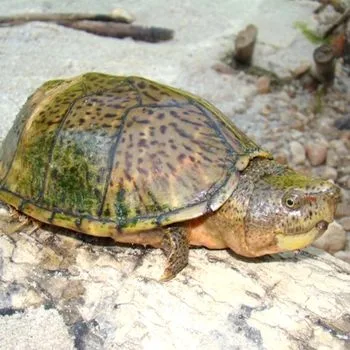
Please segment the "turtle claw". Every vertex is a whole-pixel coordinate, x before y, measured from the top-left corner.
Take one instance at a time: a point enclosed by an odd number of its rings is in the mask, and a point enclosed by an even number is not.
[[[162,282],[166,282],[172,279],[177,275],[173,273],[169,267],[167,267],[164,271],[162,275],[159,280]]]
[[[162,282],[168,281],[175,277],[188,263],[189,246],[188,243],[185,229],[182,227],[169,227],[164,230],[164,236],[162,246],[164,252],[167,257],[167,265],[160,279]]]

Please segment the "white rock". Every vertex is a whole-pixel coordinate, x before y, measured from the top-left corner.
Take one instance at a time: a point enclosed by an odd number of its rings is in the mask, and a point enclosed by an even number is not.
[[[127,11],[127,10],[120,8],[116,8],[112,10],[111,15],[111,16],[115,18],[119,18],[123,19],[128,23],[130,23],[134,21],[135,19],[136,18]]]
[[[339,155],[335,149],[331,148],[329,148],[327,154],[327,159],[326,164],[329,166],[333,167],[337,167],[339,163],[340,158]]]
[[[317,176],[325,179],[332,180],[336,180],[338,176],[338,173],[336,169],[332,167],[328,166],[324,165],[326,166],[321,166],[312,169],[312,173]]]
[[[341,189],[341,198],[342,198],[341,202],[337,205],[336,216],[337,217],[350,217],[350,191],[345,189]]]
[[[270,92],[271,79],[267,76],[262,76],[258,78],[256,85],[257,89],[259,94],[266,94],[269,92]]]
[[[318,239],[313,243],[313,246],[326,251],[332,254],[344,249],[346,242],[346,233],[342,226],[336,222],[332,222],[329,226],[326,232]]]
[[[350,264],[350,251],[340,251],[338,252],[337,252],[333,255],[336,257],[339,259],[340,259]]]
[[[338,220],[338,221],[341,226],[342,226],[345,231],[350,231],[350,217],[344,217]]]
[[[345,175],[338,179],[338,184],[344,188],[349,189],[350,189],[350,175]]]
[[[337,154],[341,156],[345,156],[349,154],[349,151],[345,144],[343,140],[339,139],[340,140],[333,140],[329,143],[330,147],[330,148],[334,149],[337,153]]]
[[[296,141],[291,141],[290,144],[291,158],[291,162],[295,165],[304,164],[306,159],[305,150],[303,146],[300,142]]]
[[[322,164],[326,161],[328,148],[325,144],[317,142],[311,142],[313,143],[308,143],[305,148],[306,154],[312,166],[317,166]]]

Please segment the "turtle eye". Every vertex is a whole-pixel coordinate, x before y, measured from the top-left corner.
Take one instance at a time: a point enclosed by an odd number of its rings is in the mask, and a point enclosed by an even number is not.
[[[302,204],[302,196],[300,193],[292,192],[287,192],[283,198],[283,204],[289,209],[295,210],[300,208]]]

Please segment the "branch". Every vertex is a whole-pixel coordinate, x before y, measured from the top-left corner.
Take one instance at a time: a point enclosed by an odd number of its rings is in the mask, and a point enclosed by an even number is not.
[[[255,45],[256,40],[258,32],[256,26],[252,25],[248,25],[245,29],[239,32],[235,40],[235,60],[241,63],[248,65],[251,63]]]
[[[126,23],[130,23],[133,21],[131,16],[125,15],[119,13],[115,13],[110,15],[103,14],[73,13],[62,13],[40,14],[34,14],[22,14],[10,16],[0,16],[0,25],[17,25],[25,23],[34,21],[47,22],[52,22],[56,23],[61,21],[72,22],[79,20],[90,20],[106,22]]]
[[[329,35],[333,33],[333,31],[346,21],[350,16],[350,8],[348,8],[335,22],[335,23],[328,28],[323,35],[323,38],[327,38]]]
[[[128,24],[106,22],[106,23],[95,21],[90,21],[82,20],[84,21],[64,22],[57,22],[61,25],[79,30],[81,30],[98,35],[103,36],[120,38],[129,37],[133,38],[135,40],[140,40],[150,42],[157,42],[172,39],[174,34],[172,30],[164,28],[152,27],[148,27],[136,26]]]

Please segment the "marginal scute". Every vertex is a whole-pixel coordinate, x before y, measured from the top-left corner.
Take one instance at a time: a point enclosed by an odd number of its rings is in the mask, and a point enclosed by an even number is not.
[[[253,157],[270,157],[269,153],[262,150],[211,104],[189,93],[138,77],[118,77],[95,73],[89,73],[72,79],[47,82],[31,96],[19,114],[13,127],[4,142],[0,156],[0,198],[17,207],[22,206],[22,211],[42,221],[100,236],[112,236],[116,231],[128,233],[191,219],[216,210],[227,200],[235,188],[240,173]]]

